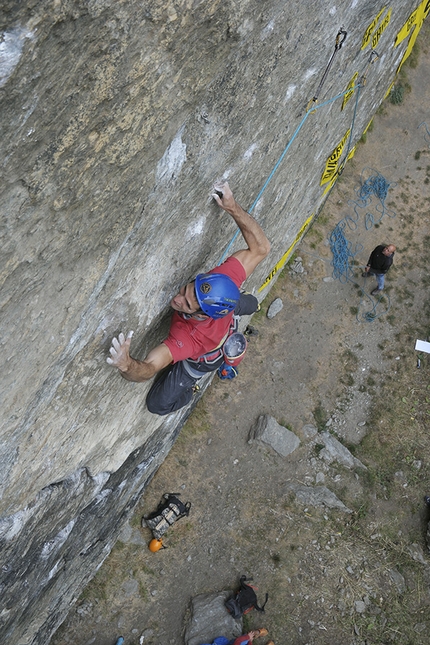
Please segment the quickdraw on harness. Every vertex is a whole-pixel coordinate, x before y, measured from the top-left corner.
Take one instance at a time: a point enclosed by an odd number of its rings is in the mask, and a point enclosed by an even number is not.
[[[342,28],[340,28],[336,36],[334,51],[333,52],[326,68],[313,98],[309,102],[307,107],[307,111],[311,110],[312,106],[317,102],[320,92],[325,82],[335,57],[337,53],[341,48],[347,36],[347,32]]]

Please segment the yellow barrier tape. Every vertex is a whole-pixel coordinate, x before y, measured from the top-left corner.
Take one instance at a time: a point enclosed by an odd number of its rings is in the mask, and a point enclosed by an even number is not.
[[[330,191],[337,180],[339,175],[337,171],[334,176],[331,180],[327,185],[324,190],[322,195],[324,196]]]
[[[355,73],[352,77],[346,88],[344,97],[342,103],[341,110],[342,112],[344,108],[349,100],[352,96],[353,95],[355,82],[358,76],[358,72],[355,72]]]
[[[415,11],[411,13],[408,19],[398,33],[395,40],[394,47],[398,46],[409,34],[410,38],[407,47],[396,71],[398,74],[402,66],[409,56],[415,44],[417,37],[425,19],[430,11],[430,0],[423,0]]]
[[[372,37],[372,49],[375,49],[378,44],[379,40],[389,23],[391,18],[392,11],[391,7],[382,21],[382,22],[375,32]]]
[[[386,4],[380,11],[374,19],[367,28],[363,37],[361,49],[362,50],[369,44],[372,34],[375,29],[378,22],[381,16],[385,10],[386,8]]]
[[[410,15],[405,23],[401,29],[398,33],[395,40],[394,46],[397,47],[404,39],[408,37],[413,27],[418,25],[421,29],[422,23],[427,16],[430,10],[430,0],[423,0],[420,4]]]
[[[363,132],[362,137],[365,133],[366,134],[367,131],[371,125],[373,121],[373,118],[372,118],[367,125]]]
[[[325,168],[321,178],[320,185],[323,185],[331,180],[337,171],[337,166],[347,140],[350,134],[350,130],[349,128],[340,142],[335,148],[327,160]]]
[[[384,97],[384,100],[388,97],[394,85],[395,81],[393,81],[388,88],[386,93]]]
[[[312,213],[302,226],[296,236],[293,242],[285,253],[269,274],[262,285],[258,290],[259,293],[266,287],[277,273],[279,271],[282,269],[292,252],[295,246],[304,234],[306,230],[310,224],[314,216],[314,213]]]

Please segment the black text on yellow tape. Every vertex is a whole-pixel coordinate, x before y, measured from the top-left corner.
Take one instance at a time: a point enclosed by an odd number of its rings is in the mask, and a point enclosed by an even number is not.
[[[398,74],[402,66],[409,56],[415,44],[416,40],[424,21],[430,10],[430,0],[424,0],[419,6],[416,11],[411,14],[408,20],[398,34],[395,41],[395,47],[413,30],[410,36],[408,44],[401,61],[396,71]]]
[[[362,40],[362,44],[361,48],[362,50],[369,44],[372,34],[376,27],[381,16],[385,10],[386,6],[384,6],[370,24],[367,28],[364,35]]]
[[[354,89],[355,83],[357,79],[358,75],[358,72],[355,72],[347,86],[345,92],[341,107],[341,111],[343,110],[349,100],[352,96]]]
[[[340,142],[335,148],[327,160],[325,168],[321,178],[320,185],[323,185],[331,180],[337,171],[337,166],[347,140],[350,134],[350,130],[349,128]]]
[[[380,38],[387,27],[390,21],[392,12],[391,8],[390,8],[383,20],[377,29],[374,33],[372,37],[372,49],[375,49],[379,42]]]
[[[302,237],[310,224],[314,216],[314,212],[304,223],[295,237],[295,239],[286,252],[275,266],[271,271],[260,288],[259,287],[258,292],[260,292],[266,287],[277,273],[277,272],[281,270],[287,261],[293,250],[295,246],[299,241]]]
[[[430,0],[423,0],[420,4],[410,15],[403,26],[398,33],[395,40],[394,46],[397,47],[404,39],[408,37],[413,27],[417,25],[421,28],[423,20],[426,18],[430,10]]]

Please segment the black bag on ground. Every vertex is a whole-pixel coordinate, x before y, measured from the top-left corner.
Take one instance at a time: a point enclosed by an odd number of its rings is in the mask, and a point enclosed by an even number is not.
[[[226,609],[231,614],[233,618],[237,619],[246,614],[253,609],[263,612],[268,599],[268,593],[266,593],[264,604],[260,607],[257,601],[257,596],[255,590],[259,588],[246,584],[246,581],[252,581],[252,578],[247,578],[244,574],[240,579],[240,589],[234,596],[225,602]]]
[[[188,516],[191,506],[190,501],[184,504],[179,498],[180,493],[165,493],[156,510],[148,516],[143,516],[142,521],[142,526],[150,528],[155,539],[160,539],[172,524],[183,517]]]

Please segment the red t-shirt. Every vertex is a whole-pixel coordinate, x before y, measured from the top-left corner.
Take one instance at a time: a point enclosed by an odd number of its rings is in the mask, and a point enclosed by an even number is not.
[[[208,318],[200,321],[192,318],[185,318],[183,314],[175,311],[173,315],[168,338],[162,342],[170,349],[174,363],[187,359],[195,359],[219,347],[226,339],[233,316],[233,312],[222,318],[216,319]],[[237,258],[229,257],[224,263],[208,272],[225,274],[240,288],[246,277],[245,269]]]

